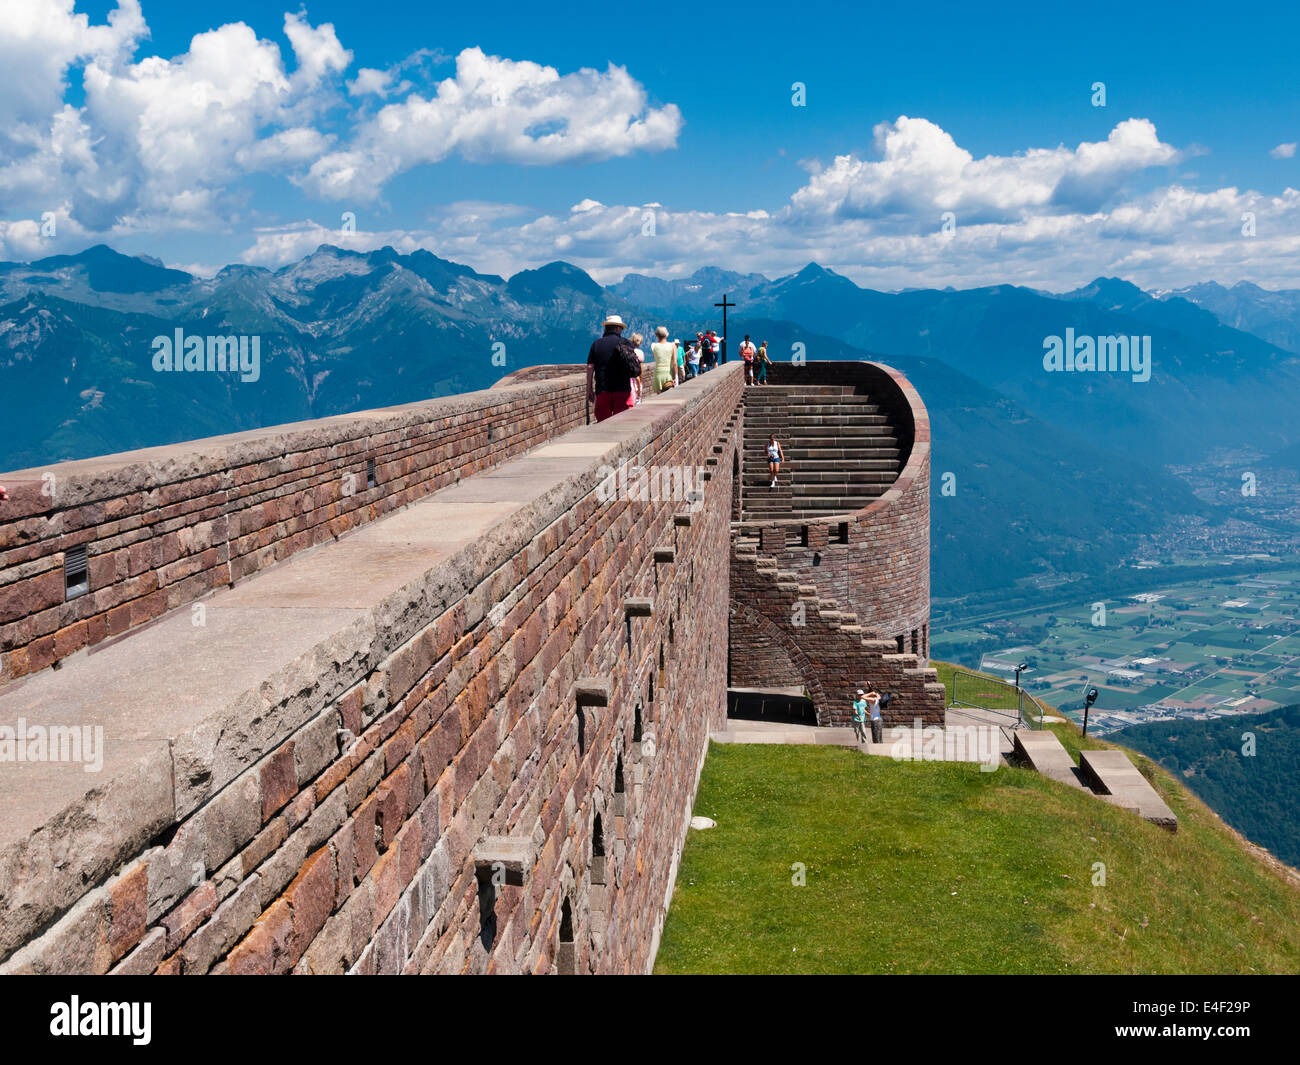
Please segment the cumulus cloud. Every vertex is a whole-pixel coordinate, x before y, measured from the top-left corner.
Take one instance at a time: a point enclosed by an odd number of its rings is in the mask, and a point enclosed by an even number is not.
[[[988,156],[978,159],[957,144],[950,134],[926,119],[901,116],[895,122],[878,124],[874,132],[879,161],[867,161],[853,154],[839,155],[829,167],[817,169],[792,201],[797,210],[808,214],[871,219],[953,212],[973,222],[1015,221],[1031,210],[1097,209],[1113,196],[1126,178],[1151,167],[1172,165],[1181,158],[1177,150],[1159,141],[1154,125],[1145,119],[1130,119],[1116,126],[1105,142],[1083,143],[1074,148],[1032,149],[1013,156]]]
[[[674,147],[683,119],[677,106],[650,107],[645,89],[624,68],[611,65],[604,73],[589,68],[562,75],[553,67],[492,56],[473,46],[457,55],[455,76],[443,80],[429,98],[415,93],[383,108],[360,129],[353,143],[316,161],[301,183],[321,198],[374,199],[384,182],[417,165],[436,163],[455,153],[470,161],[533,164],[578,162]],[[369,70],[352,83],[352,91],[385,94],[390,79]]]
[[[0,198],[7,210],[37,216],[62,203],[79,228],[107,239],[146,231],[229,228],[249,196],[239,183],[249,174],[274,170],[324,198],[374,199],[391,176],[455,153],[469,160],[550,163],[594,159],[604,144],[615,154],[670,147],[682,122],[676,106],[650,107],[645,89],[622,67],[562,74],[554,68],[492,56],[472,47],[458,56],[455,76],[441,81],[427,98],[416,93],[405,74],[422,77],[445,58],[433,49],[420,49],[387,71],[364,68],[346,82],[353,57],[329,22],[313,26],[305,12],[284,14],[282,28],[287,48],[237,21],[195,35],[184,53],[171,57],[138,53],[149,34],[138,0],[120,0],[102,25],[74,11],[74,0],[6,0],[0,48]],[[79,67],[85,94],[78,106],[68,102],[69,73]],[[0,254],[14,254],[17,238],[0,246]],[[374,115],[374,101],[391,101]]]
[[[312,27],[303,15],[287,14],[283,23],[295,64],[287,70],[279,45],[261,38],[245,23],[231,23],[194,36],[186,53],[170,58],[155,55],[133,58],[147,31],[137,0],[121,0],[104,25],[92,26],[86,16],[72,13],[72,0],[16,0],[18,16],[11,25],[9,8],[0,56],[9,49],[41,57],[33,80],[32,61],[0,64],[0,98],[14,115],[0,169],[0,194],[11,208],[38,211],[52,201],[69,203],[71,219],[88,231],[110,236],[142,230],[223,225],[230,215],[229,188],[247,173],[278,165],[308,164],[329,149],[330,139],[313,125],[329,103],[325,84],[351,61],[330,24]],[[80,65],[85,99],[80,108],[64,101],[68,70]]]
[[[859,171],[870,194],[848,211],[839,206],[856,195],[843,155],[828,167],[810,166],[807,182],[779,209],[723,213],[691,210],[658,203],[608,204],[586,196],[566,211],[537,214],[517,205],[455,204],[436,212],[429,226],[419,230],[351,234],[352,248],[421,247],[487,271],[506,274],[562,257],[609,284],[631,271],[679,278],[706,264],[776,275],[795,271],[813,259],[865,285],[887,289],[1016,283],[1051,289],[1071,288],[1100,274],[1125,276],[1149,287],[1168,288],[1208,279],[1294,286],[1294,258],[1300,250],[1300,191],[1288,188],[1275,197],[1231,187],[1202,191],[1177,182],[1138,193],[1061,193],[1062,184],[1090,175],[1110,189],[1122,178],[1176,161],[1180,151],[1160,142],[1149,122],[1122,122],[1105,141],[1069,149],[1030,150],[1012,157],[974,160],[933,124],[926,130],[902,118],[887,130],[910,129],[910,146],[878,139],[886,169]],[[300,227],[291,233],[264,234],[245,254],[246,260],[274,266],[299,257],[321,243],[342,243],[331,232]],[[935,204],[955,210],[957,226],[946,233]],[[917,162],[915,146],[927,141],[941,150],[923,154],[940,164]],[[1242,228],[1245,215],[1257,219],[1253,237]],[[1007,175],[1017,170],[1026,175],[1024,189]]]
[[[1297,146],[1297,142],[1282,143],[1271,149],[1269,153],[1272,158],[1277,159],[1288,159],[1293,158],[1296,154]]]

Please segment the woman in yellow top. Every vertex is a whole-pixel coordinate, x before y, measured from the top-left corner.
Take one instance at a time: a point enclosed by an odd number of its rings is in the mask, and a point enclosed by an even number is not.
[[[663,325],[656,328],[657,341],[650,347],[655,361],[654,388],[657,395],[675,384],[676,368],[676,346],[667,340],[668,330]]]

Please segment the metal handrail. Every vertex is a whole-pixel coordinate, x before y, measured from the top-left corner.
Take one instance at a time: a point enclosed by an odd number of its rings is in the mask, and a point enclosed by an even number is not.
[[[954,669],[950,705],[969,707],[1014,720],[1014,727],[1025,727],[1035,730],[1043,728],[1044,707],[1022,687],[1010,685],[1001,679]],[[959,680],[963,678],[984,685],[999,685],[999,697],[1004,695],[1008,703],[1014,701],[1014,705],[994,706],[964,698],[959,693]]]

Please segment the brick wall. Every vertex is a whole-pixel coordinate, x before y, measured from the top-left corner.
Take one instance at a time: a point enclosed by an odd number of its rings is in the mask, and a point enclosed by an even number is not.
[[[99,791],[0,858],[0,972],[645,972],[653,959],[710,730],[725,722],[728,538],[735,409],[742,391],[738,368],[729,366],[656,407],[609,447],[615,459],[655,465],[694,465],[713,456],[699,505],[602,498],[600,470],[593,467],[402,590],[409,607],[386,610],[333,646],[316,648],[301,670],[267,680],[257,712],[234,709],[221,761],[201,762],[197,739],[177,736],[171,748],[187,754],[186,777],[202,796],[182,811],[150,772]],[[90,852],[105,853],[117,831],[117,853],[105,873],[81,884]],[[133,845],[121,825],[129,812],[149,830],[147,844]],[[610,441],[613,422],[572,435],[570,440]],[[483,931],[485,912],[496,919],[490,938]]]
[[[815,585],[801,584],[797,571],[779,569],[776,561],[759,553],[753,546],[733,551],[731,561],[730,686],[755,688],[803,686],[812,702],[819,726],[850,725],[852,700],[857,689],[876,690],[893,696],[883,715],[888,725],[909,725],[918,718],[925,725],[943,725],[946,701],[935,670],[910,653],[898,653],[893,642],[874,639],[836,603],[821,596]]]
[[[757,558],[771,563],[771,573],[786,572],[792,585],[808,587],[807,602],[834,601],[836,614],[853,614],[850,626],[875,645],[866,656],[838,634],[824,634],[825,649],[836,648],[828,661],[834,680],[818,675],[818,666],[802,664],[797,654],[786,652],[812,694],[822,724],[837,723],[848,715],[844,694],[866,684],[908,692],[891,710],[910,722],[910,708],[929,721],[942,713],[933,672],[921,666],[928,657],[930,424],[924,405],[911,383],[894,369],[875,363],[810,362],[803,366],[783,364],[772,367],[773,384],[851,385],[880,404],[896,429],[902,451],[902,471],[888,491],[858,511],[822,519],[742,522],[734,530],[760,539]],[[792,603],[780,598],[773,579],[764,579],[747,558],[732,562],[733,611],[757,615],[731,628],[731,684],[746,687],[784,686],[768,652],[774,643],[807,640],[810,634],[791,624]],[[899,670],[920,669],[915,675]]]
[[[0,475],[12,498],[0,506],[0,683],[37,671],[310,547],[316,546],[586,422],[584,380],[569,374],[556,380],[524,383],[415,404]],[[87,549],[89,591],[65,602],[64,556],[77,546]],[[374,461],[374,487],[369,486],[368,459]]]
[[[930,522],[929,517],[930,433],[928,414],[913,386],[896,370],[879,364],[811,362],[800,368],[784,364],[774,368],[774,383],[852,384],[881,403],[888,411],[903,446],[903,467],[894,484],[880,497],[856,512],[824,519],[742,523],[740,531],[761,537],[763,555],[777,559],[780,568],[797,571],[801,583],[816,585],[823,597],[836,599],[844,610],[856,613],[858,623],[874,637],[896,641],[902,635],[906,651],[928,656]],[[842,526],[849,542],[840,542]]]

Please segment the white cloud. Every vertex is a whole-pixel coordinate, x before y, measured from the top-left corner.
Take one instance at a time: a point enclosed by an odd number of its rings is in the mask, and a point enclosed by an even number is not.
[[[453,152],[473,161],[568,162],[672,146],[682,121],[676,106],[650,107],[645,89],[622,68],[561,74],[553,68],[491,56],[474,47],[461,52],[454,77],[443,80],[428,99],[412,93],[402,71],[425,71],[446,60],[439,51],[421,48],[387,71],[363,68],[344,90],[344,75],[353,58],[330,23],[313,26],[303,12],[283,15],[287,51],[240,21],[195,34],[186,52],[171,58],[136,54],[148,33],[138,0],[122,0],[101,26],[74,12],[74,0],[5,0],[5,32],[0,38],[0,197],[8,212],[38,216],[52,204],[69,203],[72,217],[87,231],[105,236],[190,228],[226,229],[242,210],[241,179],[254,172],[278,171],[319,195],[369,201],[380,195],[385,180],[414,166],[437,162]],[[81,67],[85,101],[79,107],[65,102],[69,71]],[[349,144],[337,145],[333,128],[356,132]],[[371,114],[373,100],[406,96]]]
[[[396,79],[396,73],[390,70],[380,70],[372,68],[359,68],[356,78],[347,83],[349,93],[356,96],[373,95],[385,97],[393,90]]]
[[[1296,156],[1297,142],[1289,142],[1287,143],[1282,143],[1271,149],[1269,153],[1272,158],[1277,159],[1290,159]]]
[[[875,128],[875,145],[882,159],[868,162],[852,154],[838,156],[829,167],[812,169],[809,183],[795,194],[792,204],[799,213],[878,219],[925,214],[933,218],[948,210],[972,222],[1016,220],[1029,210],[1097,209],[1117,192],[1124,179],[1149,167],[1173,165],[1180,157],[1176,149],[1160,142],[1154,126],[1146,119],[1130,119],[1116,126],[1105,142],[1082,143],[1076,148],[1032,149],[1014,156],[989,156],[979,159],[957,145],[951,135],[927,119],[901,116],[893,123],[882,123]]]
[[[387,105],[364,124],[351,144],[320,159],[310,169],[301,184],[317,196],[366,202],[375,198],[386,181],[415,166],[436,163],[455,153],[469,161],[544,164],[585,161],[673,147],[683,122],[676,105],[650,108],[644,88],[623,68],[612,65],[603,73],[589,68],[562,75],[554,67],[490,56],[474,46],[457,55],[455,76],[442,80],[430,97],[412,93],[404,101]],[[385,93],[390,79],[370,70],[351,84],[352,92]]]
[[[1122,122],[1105,141],[1073,149],[1030,150],[1012,157],[975,160],[934,124],[908,121],[907,146],[883,136],[884,169],[864,169],[881,164],[845,164],[843,155],[827,168],[809,167],[809,178],[781,210],[722,213],[686,210],[663,204],[607,204],[587,196],[562,213],[526,214],[516,205],[461,204],[442,209],[423,230],[353,235],[356,247],[421,247],[484,271],[506,274],[564,257],[607,284],[632,271],[679,278],[707,264],[777,276],[815,260],[863,284],[888,289],[925,285],[966,287],[1008,282],[1052,289],[1070,288],[1101,274],[1125,276],[1150,287],[1167,288],[1207,279],[1295,286],[1293,262],[1300,249],[1300,191],[1289,188],[1276,197],[1230,187],[1202,192],[1177,182],[1138,194],[1125,192],[1116,178],[1176,159],[1179,151],[1160,142],[1149,122]],[[244,257],[273,266],[301,256],[323,242],[341,243],[333,233],[303,231],[262,236]],[[1089,175],[1112,191],[1099,208],[1082,187],[1062,196],[1062,183]],[[951,236],[942,232],[937,202],[957,208],[958,226]],[[1242,234],[1242,215],[1256,215],[1256,237]],[[839,207],[864,186],[868,193],[846,212]]]

